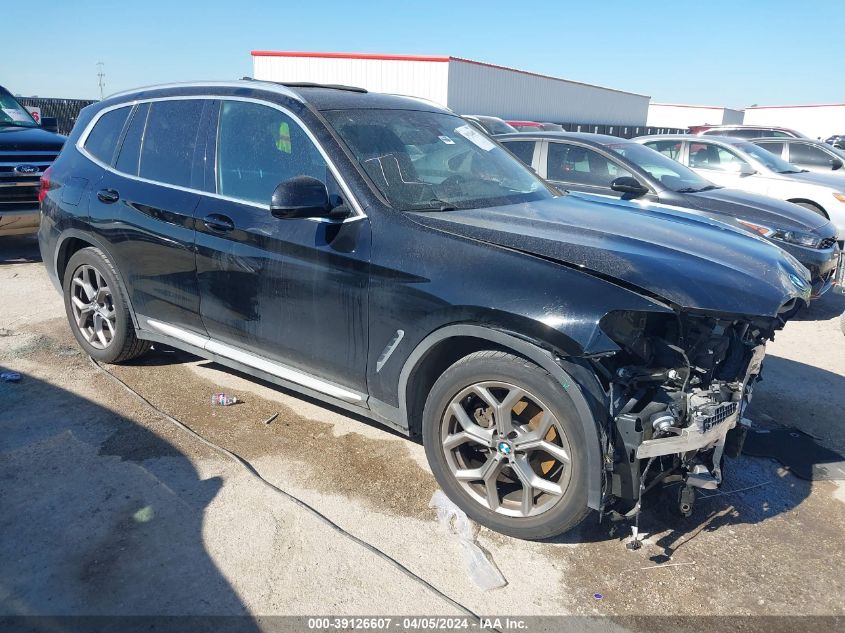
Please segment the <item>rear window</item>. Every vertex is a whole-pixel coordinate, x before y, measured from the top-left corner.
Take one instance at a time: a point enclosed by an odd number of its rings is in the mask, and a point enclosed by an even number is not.
[[[84,147],[87,152],[105,164],[111,165],[119,138],[131,108],[127,106],[110,111],[101,116],[89,134],[85,142]]]
[[[203,101],[190,99],[153,102],[148,115],[140,158],[139,175],[144,178],[160,182],[187,187],[191,184],[192,164],[203,106]]]

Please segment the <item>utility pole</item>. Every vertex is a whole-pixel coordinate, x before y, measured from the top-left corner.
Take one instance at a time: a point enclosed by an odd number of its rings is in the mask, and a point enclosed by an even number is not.
[[[98,72],[97,74],[101,101],[104,97],[104,90],[105,84],[104,79],[105,75],[104,70],[104,63],[100,61],[97,62]]]

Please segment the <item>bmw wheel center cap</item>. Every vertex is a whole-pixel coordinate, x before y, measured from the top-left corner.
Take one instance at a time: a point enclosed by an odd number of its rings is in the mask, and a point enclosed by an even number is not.
[[[498,443],[497,449],[501,455],[505,456],[509,456],[513,453],[513,448],[511,444],[503,440]]]

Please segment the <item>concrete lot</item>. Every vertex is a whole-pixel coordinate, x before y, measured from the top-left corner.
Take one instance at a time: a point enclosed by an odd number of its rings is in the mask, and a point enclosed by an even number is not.
[[[159,416],[93,367],[78,349],[66,323],[61,299],[46,278],[33,239],[15,238],[0,243],[0,366],[24,373],[22,383],[0,385],[0,614],[303,614],[458,614],[457,609],[430,589],[264,485],[245,470]],[[250,462],[264,479],[308,502],[344,529],[376,547],[476,614],[523,615],[568,614],[591,615],[845,615],[845,483],[801,481],[770,460],[745,457],[730,461],[723,492],[700,500],[691,519],[676,518],[654,501],[641,518],[648,542],[639,552],[626,551],[623,543],[629,532],[589,518],[577,532],[548,543],[521,542],[481,529],[477,537],[507,579],[507,587],[486,593],[477,590],[466,573],[457,539],[442,532],[428,503],[436,488],[421,447],[384,429],[254,381],[187,354],[160,348],[134,364],[109,369],[163,410]],[[757,386],[750,417],[797,426],[845,454],[845,340],[838,323],[845,297],[831,295],[783,330],[769,348],[764,381]],[[230,408],[211,408],[209,398],[216,390],[235,394],[245,402]],[[275,412],[281,415],[269,426],[261,422]]]

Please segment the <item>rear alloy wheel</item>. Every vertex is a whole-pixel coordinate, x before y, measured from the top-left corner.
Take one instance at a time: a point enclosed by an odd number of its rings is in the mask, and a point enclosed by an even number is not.
[[[575,407],[564,390],[547,372],[525,360],[503,352],[485,351],[470,355],[449,368],[435,384],[429,397],[424,415],[424,443],[434,474],[446,493],[473,519],[493,529],[519,538],[540,539],[556,535],[576,525],[586,514],[586,473],[582,431]]]
[[[87,354],[98,361],[112,363],[124,361],[137,357],[149,349],[151,343],[137,338],[125,298],[112,262],[98,249],[89,246],[73,254],[66,268],[63,285],[66,313],[75,338]]]

